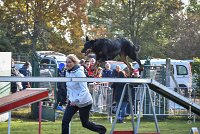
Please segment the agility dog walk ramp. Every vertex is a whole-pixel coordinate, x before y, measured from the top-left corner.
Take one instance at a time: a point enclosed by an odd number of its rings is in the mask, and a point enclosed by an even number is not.
[[[172,90],[171,90],[167,87],[152,79],[150,83],[147,83],[150,89],[158,93],[171,100],[180,105],[189,110],[191,107],[191,112],[192,112],[200,116],[200,105],[196,104],[197,103],[191,102],[193,101],[189,99],[191,98],[187,98],[183,96]]]
[[[28,104],[34,103],[44,99],[48,98],[48,90],[43,88],[43,89],[38,88],[36,89],[32,88],[34,89],[29,88],[31,89],[28,89],[14,93],[4,97],[0,98],[0,114],[4,113],[11,110],[24,106]]]

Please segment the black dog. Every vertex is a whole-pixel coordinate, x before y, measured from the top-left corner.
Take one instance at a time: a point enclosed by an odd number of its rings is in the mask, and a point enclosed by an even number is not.
[[[138,63],[140,67],[140,72],[143,70],[141,64],[140,60],[137,55],[138,50],[139,52],[139,47],[137,47],[134,45],[129,41],[123,38],[117,38],[116,40],[112,40],[103,38],[93,40],[89,40],[88,36],[87,38],[86,36],[86,42],[84,45],[84,47],[81,52],[86,54],[87,55],[91,52],[95,53],[96,55],[97,64],[101,62],[105,62],[107,60],[112,60],[118,55],[120,55],[121,61],[122,61],[127,65],[129,69],[131,69],[131,65],[130,64],[127,60],[127,56]]]

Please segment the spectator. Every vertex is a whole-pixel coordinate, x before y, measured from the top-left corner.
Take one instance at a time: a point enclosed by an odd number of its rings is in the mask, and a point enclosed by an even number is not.
[[[89,77],[88,71],[90,66],[90,64],[89,60],[86,60],[84,66],[86,69],[86,73],[87,71],[86,76],[87,77]]]
[[[81,59],[79,63],[81,67],[82,66],[85,64],[85,59]]]
[[[121,97],[121,95],[123,91],[123,89],[125,85],[125,83],[113,83],[111,86],[111,87],[113,90],[113,98],[116,103],[116,107],[118,105]],[[120,113],[117,118],[117,122],[122,123],[123,123],[125,117],[126,107],[128,103],[128,94],[127,90],[126,90],[123,101],[122,102],[121,108],[120,109]],[[114,72],[113,75],[114,73],[113,77],[118,78],[124,78],[126,77],[124,71],[122,71],[120,66],[118,65],[117,65],[115,70],[112,71]]]
[[[133,78],[140,78],[139,71],[138,69],[134,69],[133,72]]]
[[[98,67],[97,72],[94,76],[96,78],[102,78],[102,68],[100,67]]]
[[[135,96],[136,90],[140,90],[137,88],[139,84],[135,83],[131,83],[133,84],[129,84],[129,85],[131,89],[132,102],[133,106],[134,104],[137,105],[133,107],[136,108],[134,111],[137,111],[137,106],[139,98],[136,97]],[[140,77],[139,72],[139,70],[137,69],[133,69],[133,76],[132,74],[131,78],[139,78]],[[126,108],[126,114],[130,114],[131,113],[130,108],[130,102],[129,102]],[[126,68],[124,70],[127,77],[130,75],[129,70],[130,69]],[[128,85],[126,90],[128,91]],[[137,100],[135,99],[137,98]],[[134,103],[135,102],[137,103]]]
[[[88,69],[90,67],[90,63],[89,60],[86,60],[84,65],[86,65],[84,66]]]
[[[69,124],[74,114],[79,110],[79,116],[83,127],[84,127],[92,131],[97,132],[100,134],[104,134],[106,133],[106,129],[104,126],[95,124],[95,123],[89,121],[89,116],[90,110],[92,106],[93,100],[91,95],[87,86],[87,82],[68,82],[66,83],[67,87],[67,91],[69,103],[68,101],[67,106],[63,116],[62,123],[62,134],[69,134]],[[67,56],[66,63],[66,69],[67,69],[66,73],[66,77],[86,77],[83,71],[78,64],[79,63],[79,59],[73,54],[71,54]]]
[[[103,69],[102,76],[103,77],[112,77],[112,70],[110,69],[111,65],[108,63],[105,64],[105,69]]]
[[[95,58],[90,58],[89,61],[91,66],[94,66],[96,62]]]
[[[84,71],[84,72],[87,78],[88,76],[89,78],[88,71],[89,66],[86,66],[89,64],[90,65],[88,60],[81,59],[80,61],[80,65]]]
[[[22,82],[11,82],[11,92],[14,93],[23,89],[22,84]],[[14,76],[25,77],[15,68],[14,59],[12,59],[11,68],[12,66],[11,71],[11,76]]]
[[[57,84],[58,90],[58,94],[57,99],[58,105],[57,109],[63,110],[61,109],[63,109],[62,106],[66,104],[66,95],[67,97],[66,83],[64,82],[58,82]],[[58,72],[58,77],[65,77],[66,70],[65,69],[65,63],[61,62],[59,65]]]
[[[27,76],[31,76],[31,74],[30,70],[29,70],[31,66],[30,62],[25,62],[23,66],[21,66],[23,67],[19,69],[19,72],[25,76],[26,77]],[[31,86],[29,82],[22,82],[23,90],[27,88],[30,88]]]
[[[89,77],[94,77],[95,68],[94,67],[96,60],[93,58],[91,58],[89,59],[90,65],[88,69],[88,73]]]

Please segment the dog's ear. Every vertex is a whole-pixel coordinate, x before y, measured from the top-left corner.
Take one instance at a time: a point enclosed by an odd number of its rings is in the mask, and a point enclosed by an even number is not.
[[[86,38],[86,42],[89,41],[89,37],[87,35]]]

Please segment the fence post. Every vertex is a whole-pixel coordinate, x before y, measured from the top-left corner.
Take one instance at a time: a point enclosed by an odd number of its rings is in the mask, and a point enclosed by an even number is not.
[[[172,59],[168,58],[166,60],[166,87],[170,87],[170,78],[171,64],[171,60]]]

